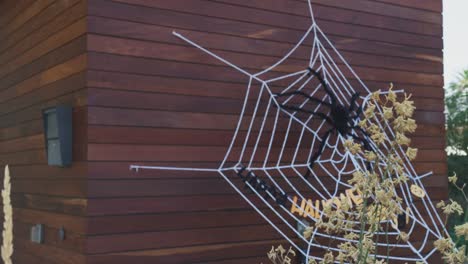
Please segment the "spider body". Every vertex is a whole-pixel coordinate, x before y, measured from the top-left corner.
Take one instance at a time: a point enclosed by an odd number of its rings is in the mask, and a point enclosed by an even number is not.
[[[345,107],[340,104],[338,104],[330,109],[330,114],[331,120],[332,120],[337,131],[338,132],[343,135],[350,133],[350,128],[352,124],[353,119],[350,117],[349,112]]]
[[[349,107],[345,106],[339,102],[334,93],[330,89],[320,74],[309,66],[309,74],[313,74],[319,81],[329,98],[329,101],[325,101],[311,96],[299,90],[291,92],[276,94],[279,97],[295,95],[299,95],[304,97],[309,101],[324,105],[329,108],[328,114],[321,112],[311,110],[294,105],[289,105],[281,104],[280,107],[284,109],[305,113],[321,118],[327,122],[330,127],[325,133],[321,140],[318,150],[312,155],[309,161],[309,165],[311,169],[316,161],[320,156],[322,154],[327,141],[331,134],[339,134],[345,137],[350,137],[362,144],[366,150],[371,150],[368,140],[353,133],[353,130],[358,130],[367,137],[367,133],[360,127],[355,125],[355,122],[362,113],[362,106],[357,106],[356,102],[359,97],[359,93],[354,93],[351,98]],[[306,178],[311,174],[309,169],[304,177]]]

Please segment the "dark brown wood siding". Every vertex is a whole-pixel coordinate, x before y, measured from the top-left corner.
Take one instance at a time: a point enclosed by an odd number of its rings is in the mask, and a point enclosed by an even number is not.
[[[13,263],[24,264],[42,263],[61,264],[78,264],[85,263],[86,205],[86,141],[87,96],[86,89],[86,1],[71,0],[67,1],[46,0],[42,1],[21,0],[13,1],[0,1],[0,162],[3,178],[3,166],[9,163],[12,180],[12,200],[14,208],[14,256]],[[73,166],[69,168],[48,167],[46,159],[42,118],[42,110],[59,104],[73,104],[74,138]],[[42,245],[30,243],[30,230],[32,226],[40,223],[45,225],[45,241]],[[62,226],[66,229],[67,239],[63,241],[58,240],[58,231]]]
[[[91,264],[218,263],[268,263],[264,255],[273,246],[285,241],[216,173],[151,171],[130,172],[130,164],[165,165],[187,167],[217,167],[229,145],[246,90],[247,78],[177,39],[171,33],[176,30],[249,71],[256,72],[276,62],[297,42],[309,25],[306,0],[170,0],[0,0],[0,165],[11,164],[15,231],[14,263]],[[421,150],[415,164],[418,172],[434,171],[435,176],[424,181],[433,199],[443,199],[446,195],[446,172],[443,105],[442,22],[440,0],[314,0],[314,9],[319,24],[362,79],[372,89],[385,89],[390,82],[413,94],[417,108],[416,117],[419,125],[412,143]],[[74,161],[72,168],[47,167],[41,110],[62,103],[74,105]],[[29,242],[30,227],[38,222],[46,225],[46,240],[42,246]],[[63,226],[67,233],[67,239],[59,242],[57,232]],[[296,56],[294,68],[306,61],[306,57]],[[293,68],[279,69],[286,74]]]
[[[217,174],[153,171],[129,172],[129,164],[191,166],[218,166],[232,135],[245,92],[246,78],[174,37],[171,32],[176,30],[251,72],[259,71],[282,57],[302,35],[309,25],[306,2],[293,0],[232,1],[134,0],[98,0],[89,2],[88,31],[88,118],[89,202],[89,237],[87,250],[92,264],[119,263],[266,263],[265,253],[281,239]],[[414,95],[419,126],[413,142],[421,151],[416,163],[418,171],[434,170],[435,176],[426,182],[436,199],[444,197],[446,192],[436,191],[446,187],[446,174],[443,103],[442,24],[440,0],[421,1],[353,0],[349,1],[313,0],[319,24],[369,87],[373,89],[386,88],[390,82]]]

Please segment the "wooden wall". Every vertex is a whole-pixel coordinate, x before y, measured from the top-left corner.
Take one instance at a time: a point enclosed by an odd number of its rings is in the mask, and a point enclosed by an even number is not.
[[[245,91],[246,78],[172,36],[171,31],[176,30],[248,70],[254,72],[266,67],[283,56],[302,35],[309,24],[306,0],[271,0],[253,1],[241,0],[193,1],[173,0],[97,0],[89,2],[88,31],[88,144],[89,178],[88,191],[89,235],[87,247],[90,264],[163,263],[266,263],[265,254],[272,246],[279,243],[277,233],[250,209],[217,174],[150,171],[130,172],[129,165],[135,163],[202,167],[218,166],[234,129]],[[421,150],[416,164],[418,171],[432,170],[437,174],[426,183],[436,199],[446,196],[440,187],[446,186],[446,173],[443,102],[441,1],[354,0],[350,1],[313,0],[319,24],[370,88],[387,88],[389,81],[413,94],[418,109],[416,115],[419,126],[413,144]]]
[[[3,178],[3,166],[9,163],[12,179],[12,198],[14,209],[14,254],[13,263],[22,264],[76,264],[85,263],[86,205],[86,107],[87,101],[85,72],[87,63],[86,48],[86,1],[72,0],[66,1],[46,0],[42,1],[20,0],[0,1],[0,162]],[[74,131],[74,162],[72,167],[63,169],[47,166],[45,151],[42,117],[42,109],[63,103],[73,105]],[[41,245],[30,243],[30,227],[38,223],[45,224],[45,243]],[[61,226],[65,228],[68,238],[64,241],[58,241],[58,231]]]
[[[268,263],[264,255],[272,246],[282,242],[276,232],[250,208],[218,174],[150,171],[130,172],[129,164],[168,165],[202,167],[217,167],[229,143],[245,93],[246,78],[172,36],[171,31],[176,30],[252,72],[265,68],[283,56],[304,32],[308,25],[307,4],[305,0],[170,0],[0,0],[0,165],[11,164],[15,229],[15,263],[91,264],[216,263]],[[436,175],[425,182],[435,199],[445,198],[446,174],[443,103],[441,0],[348,0],[313,0],[319,24],[369,87],[376,89],[387,87],[389,82],[412,93],[418,109],[416,115],[419,126],[413,142],[421,151],[415,166],[422,172],[433,170]],[[71,168],[62,169],[46,166],[41,110],[60,103],[69,103],[74,105],[74,162]],[[36,223],[46,224],[46,239],[43,245],[29,243],[29,228]],[[56,231],[63,226],[67,231],[67,239],[59,242]]]

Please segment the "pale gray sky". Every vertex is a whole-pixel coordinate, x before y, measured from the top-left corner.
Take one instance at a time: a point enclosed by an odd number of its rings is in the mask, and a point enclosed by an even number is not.
[[[443,23],[444,37],[444,69],[445,85],[446,85],[455,80],[457,74],[464,69],[468,69],[468,0],[443,0],[443,15],[444,19]]]

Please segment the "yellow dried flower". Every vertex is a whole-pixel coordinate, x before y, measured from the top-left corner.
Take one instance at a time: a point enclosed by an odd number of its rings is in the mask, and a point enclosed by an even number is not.
[[[416,122],[414,119],[408,118],[407,120],[406,118],[405,127],[404,125],[405,132],[414,133],[417,127]]]
[[[386,107],[384,106],[382,107],[383,111],[383,115],[382,115],[384,119],[388,120],[392,118],[393,118],[393,108],[391,107]]]
[[[387,100],[393,102],[397,101],[396,100],[396,96],[397,97],[395,92],[391,90],[393,89],[393,83],[390,83],[390,86],[388,94],[386,97]]]
[[[365,159],[369,161],[373,161],[376,160],[377,156],[373,151],[365,151],[364,155]]]
[[[378,145],[383,143],[385,140],[385,135],[383,133],[379,132],[380,133],[375,133],[371,135],[371,139]]]
[[[410,160],[414,160],[415,159],[417,155],[418,149],[414,148],[408,147],[408,150],[407,148],[406,154]]]
[[[464,264],[468,259],[465,255],[465,246],[463,246],[457,249],[454,248],[454,244],[453,243],[449,238],[444,238],[446,239],[440,239],[435,242],[434,241],[434,245],[437,250],[442,253],[444,262],[450,264]]]
[[[374,116],[375,112],[375,110],[376,106],[372,103],[368,103],[368,104],[364,112],[364,116],[368,119],[369,119]]]
[[[361,152],[361,145],[357,143],[356,143],[351,139],[346,139],[344,143],[344,147],[347,149],[354,155],[360,152]]]
[[[334,257],[332,253],[333,252],[328,251],[324,256],[322,262],[321,260],[320,264],[333,264],[334,262]]]
[[[448,177],[449,182],[453,184],[457,184],[456,183],[458,179],[456,173],[453,174],[455,175]]]
[[[406,174],[402,173],[404,174],[399,174],[399,175],[395,180],[395,184],[400,184],[408,181],[409,179],[409,178]]]
[[[465,255],[465,250],[466,246],[463,246],[459,248],[458,247],[457,251],[454,250],[450,252],[446,252],[443,257],[443,261],[444,260],[449,264],[464,264],[468,259]]]
[[[369,132],[371,134],[380,133],[381,131],[379,126],[375,124],[372,124],[368,127],[367,132]]]
[[[309,239],[312,235],[314,228],[312,227],[307,227],[303,233],[303,235],[305,239]]]
[[[399,115],[405,117],[411,117],[413,114],[415,109],[414,102],[409,100],[411,96],[411,95],[407,97],[405,93],[405,98],[403,102],[394,102],[394,104],[395,112]]]
[[[380,189],[375,192],[376,197],[379,202],[383,204],[388,204],[389,200],[390,198],[391,200],[391,192],[387,192],[386,190]]]
[[[403,242],[407,242],[408,241],[410,236],[406,232],[402,232],[402,230],[399,235],[399,237]]]
[[[450,250],[454,247],[453,246],[450,240],[451,239],[445,238],[441,238],[434,242],[434,246],[438,251],[443,252]]]
[[[359,127],[363,128],[367,128],[367,120],[365,119],[362,120],[358,122],[360,123],[358,123]]]
[[[407,137],[406,136],[405,134],[398,132],[396,132],[395,140],[397,143],[398,144],[404,146],[408,146],[410,144],[411,140]]]
[[[459,214],[457,215],[461,215],[463,214],[463,210],[461,206],[455,201],[451,199],[450,198],[450,202],[447,204],[446,205],[444,201],[439,202],[436,206],[437,208],[441,208],[442,209],[444,214],[449,215],[455,213]]]
[[[465,223],[461,225],[455,226],[455,232],[457,236],[465,236],[463,237],[468,238],[468,222],[466,223]]]
[[[350,240],[354,240],[360,237],[359,236],[358,234],[353,232],[350,232],[344,235],[344,237],[345,239]]]
[[[349,185],[350,184],[357,183],[355,184],[363,183],[364,181],[364,176],[362,172],[361,171],[357,171],[353,173],[353,177],[349,180],[348,181]]]
[[[437,209],[438,208],[441,208],[445,206],[446,205],[444,201],[442,199],[440,202],[436,204]]]
[[[406,119],[401,116],[399,116],[393,120],[393,126],[394,130],[398,131],[399,132],[404,132],[406,124]]]
[[[415,132],[415,131],[417,127],[415,120],[410,118],[405,118],[401,116],[396,117],[392,122],[394,130],[398,132],[407,132],[411,133]]]
[[[381,90],[380,89],[372,93],[371,98],[377,102],[378,102],[382,101],[380,99]]]
[[[295,257],[296,255],[295,251],[290,247],[289,250],[284,249],[283,245],[279,245],[276,249],[272,245],[272,249],[267,254],[268,257],[272,263],[279,264],[291,264],[292,262],[292,258],[290,257]]]
[[[343,253],[345,252],[340,251],[339,253],[338,251],[338,254],[336,258],[336,262],[337,260],[340,264],[344,263],[347,258],[347,254]]]

